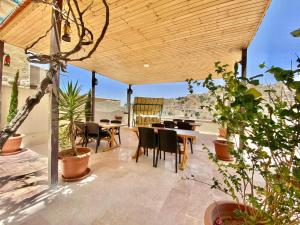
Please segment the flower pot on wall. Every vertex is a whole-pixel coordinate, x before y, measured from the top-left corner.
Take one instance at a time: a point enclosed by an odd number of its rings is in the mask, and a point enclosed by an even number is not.
[[[1,154],[4,155],[16,154],[16,153],[20,152],[20,148],[22,141],[22,140],[24,136],[23,134],[16,134],[11,137],[9,137],[7,141],[5,143],[1,151]]]
[[[235,202],[231,201],[220,201],[213,203],[206,209],[204,217],[204,224],[206,225],[227,224],[233,225],[238,224],[243,224],[243,221],[235,216],[234,211],[238,209],[242,210],[243,211],[250,210],[250,208],[243,205],[239,205]],[[221,219],[222,223],[219,223]]]
[[[233,145],[233,143],[225,140],[215,140],[214,143],[215,147],[215,151],[216,155],[219,160],[228,161],[232,161],[233,159],[230,154],[230,145]]]
[[[89,171],[88,165],[91,152],[91,149],[86,147],[77,147],[76,150],[79,154],[75,156],[71,153],[74,151],[70,150],[64,150],[59,153],[59,158],[61,163],[62,169],[62,175],[64,179],[79,179],[85,177]]]

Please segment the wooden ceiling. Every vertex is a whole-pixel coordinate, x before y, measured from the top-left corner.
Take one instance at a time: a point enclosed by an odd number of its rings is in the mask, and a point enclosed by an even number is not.
[[[241,49],[247,47],[255,35],[269,5],[271,0],[108,0],[111,13],[110,25],[104,40],[93,56],[86,61],[73,63],[74,65],[103,75],[128,84],[141,84],[183,81],[187,78],[204,79],[208,73],[213,71],[214,62],[219,61],[232,65],[241,59]],[[25,5],[0,27],[0,39],[10,44],[24,48],[41,35],[49,28],[51,11],[49,7],[26,0]],[[99,0],[94,0],[92,7],[85,16],[86,22],[94,33],[99,33],[104,22],[104,9]],[[46,38],[35,47],[35,52],[49,53],[49,38]],[[63,50],[70,48],[73,44],[62,42]],[[85,0],[80,4],[88,5],[91,1]],[[149,64],[148,68],[144,68],[144,64]]]

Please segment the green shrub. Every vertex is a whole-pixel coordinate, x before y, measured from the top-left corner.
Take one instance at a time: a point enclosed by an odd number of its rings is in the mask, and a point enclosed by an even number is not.
[[[92,102],[91,95],[91,89],[88,93],[87,98],[85,105],[85,115],[86,121],[91,121],[92,119],[92,113],[91,108],[92,110],[92,105],[91,100]]]
[[[19,74],[19,70],[18,70],[15,77],[12,87],[11,97],[10,101],[9,110],[7,118],[7,122],[10,123],[16,115],[18,110],[18,84]]]

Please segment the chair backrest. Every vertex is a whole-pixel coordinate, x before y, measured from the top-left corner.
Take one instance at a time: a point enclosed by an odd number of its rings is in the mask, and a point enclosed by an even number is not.
[[[121,124],[123,122],[120,120],[112,120],[109,122],[117,124]]]
[[[76,121],[74,122],[76,127],[76,131],[80,133],[84,133],[85,131],[86,124],[84,122],[78,121]]]
[[[156,146],[156,138],[155,133],[153,128],[141,127],[138,128],[139,132],[139,145],[140,147],[149,148],[155,148]]]
[[[154,127],[160,127],[164,128],[166,126],[164,124],[160,123],[152,123],[151,126]]]
[[[184,122],[178,122],[177,125],[178,129],[188,130],[192,130],[193,129],[192,125],[188,124],[190,123]]]
[[[160,150],[168,152],[172,152],[174,153],[177,151],[178,147],[177,136],[177,132],[173,130],[169,130],[159,129],[158,132],[159,146],[158,146]]]
[[[164,121],[164,124],[166,128],[174,128],[175,127],[175,123],[172,121]]]
[[[174,122],[182,122],[182,119],[173,119]]]
[[[97,123],[93,122],[86,122],[86,129],[87,135],[92,134],[96,135],[96,134],[98,135],[101,129],[99,125]]]
[[[195,123],[195,120],[184,120],[184,122],[189,123]]]
[[[101,119],[100,122],[105,123],[110,123],[110,120],[108,119]]]

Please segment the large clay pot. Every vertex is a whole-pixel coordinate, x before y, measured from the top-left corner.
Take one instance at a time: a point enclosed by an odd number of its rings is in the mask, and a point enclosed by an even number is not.
[[[232,161],[233,159],[230,154],[230,152],[229,145],[233,145],[233,143],[225,140],[215,140],[214,142],[215,148],[215,152],[218,159],[225,161]]]
[[[68,156],[68,152],[70,152],[70,150],[64,150],[59,154],[59,158],[61,162],[62,168],[62,172],[63,178],[68,179],[75,179],[80,178],[86,175],[87,173],[89,160],[91,152],[91,149],[86,147],[77,147],[76,149],[80,154],[76,156]]]
[[[226,224],[243,224],[243,221],[238,218],[235,217],[234,212],[235,210],[240,208],[243,211],[250,210],[250,208],[245,206],[246,205],[239,205],[235,202],[231,201],[219,201],[214,203],[213,203],[206,209],[204,217],[204,224],[207,225],[215,225],[216,223],[217,218],[226,218],[232,220],[230,223],[230,221]]]
[[[11,137],[9,137],[7,141],[5,143],[1,151],[1,154],[5,155],[14,154],[20,151],[20,147],[22,142],[22,140],[24,136],[23,134],[16,134]]]

